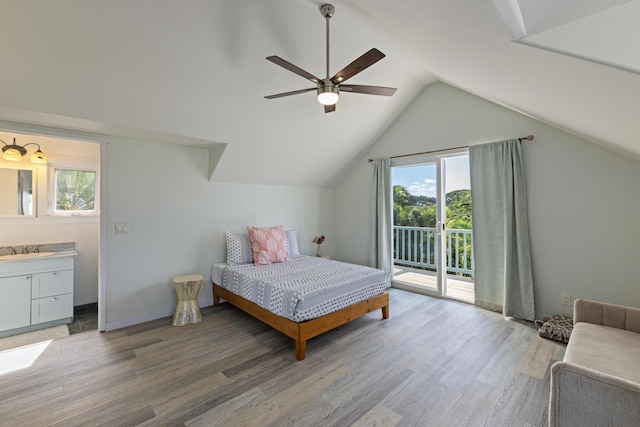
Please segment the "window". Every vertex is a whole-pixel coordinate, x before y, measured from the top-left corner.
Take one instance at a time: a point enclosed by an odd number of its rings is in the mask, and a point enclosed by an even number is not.
[[[95,170],[70,169],[55,168],[53,174],[53,200],[52,213],[58,215],[63,215],[67,214],[71,215],[94,214],[98,212],[97,182],[97,174]]]

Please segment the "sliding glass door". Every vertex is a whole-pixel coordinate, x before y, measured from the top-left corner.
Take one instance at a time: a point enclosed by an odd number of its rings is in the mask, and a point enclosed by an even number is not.
[[[393,196],[393,233],[394,285],[429,294],[473,302],[473,284],[472,227],[468,156],[464,154],[428,158],[409,164],[392,164]]]
[[[444,226],[442,238],[444,260],[446,285],[444,289],[444,295],[448,297],[474,303],[474,292],[473,275],[474,271],[473,254],[473,225],[471,208],[472,204],[470,188],[469,155],[447,157],[442,159],[443,167],[443,182],[446,216],[443,221]]]
[[[440,220],[441,211],[438,199],[439,192],[438,167],[437,161],[415,165],[392,167],[393,209],[393,237],[394,283],[423,290],[429,293],[441,294],[442,284],[438,273],[440,269],[439,262],[441,258],[439,254],[440,247],[437,224]]]

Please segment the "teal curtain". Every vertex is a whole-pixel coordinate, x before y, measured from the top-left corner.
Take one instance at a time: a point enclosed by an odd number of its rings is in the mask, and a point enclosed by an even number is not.
[[[373,160],[374,166],[373,188],[374,194],[373,220],[370,259],[372,266],[380,269],[386,272],[386,277],[389,287],[393,274],[392,243],[392,214],[390,164],[390,160],[387,158]]]
[[[520,140],[515,139],[501,142],[473,146],[469,148],[474,239],[475,285],[475,296],[477,305],[496,311],[502,311],[503,315],[534,321],[535,312],[525,184]]]

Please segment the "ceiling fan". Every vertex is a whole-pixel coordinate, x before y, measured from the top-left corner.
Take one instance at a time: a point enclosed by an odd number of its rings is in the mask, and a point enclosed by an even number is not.
[[[329,77],[329,21],[336,11],[332,4],[325,4],[320,7],[320,12],[326,20],[326,77],[321,79],[277,56],[270,56],[266,59],[316,84],[316,87],[265,96],[268,100],[307,92],[316,90],[319,103],[324,105],[325,113],[333,112],[338,101],[340,92],[347,92],[374,95],[391,96],[396,92],[397,88],[362,85],[344,85],[345,81],[364,70],[385,57],[383,53],[374,48],[370,50],[352,62],[332,77]]]

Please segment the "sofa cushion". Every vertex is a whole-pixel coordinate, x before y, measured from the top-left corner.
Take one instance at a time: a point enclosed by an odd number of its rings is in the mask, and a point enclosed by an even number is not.
[[[640,335],[636,332],[583,322],[579,322],[574,325],[570,340],[563,360],[567,362],[636,382],[640,382]]]
[[[578,298],[574,304],[574,323],[586,322],[623,329],[630,330],[640,333],[640,308],[627,307],[619,305],[605,303]]]

